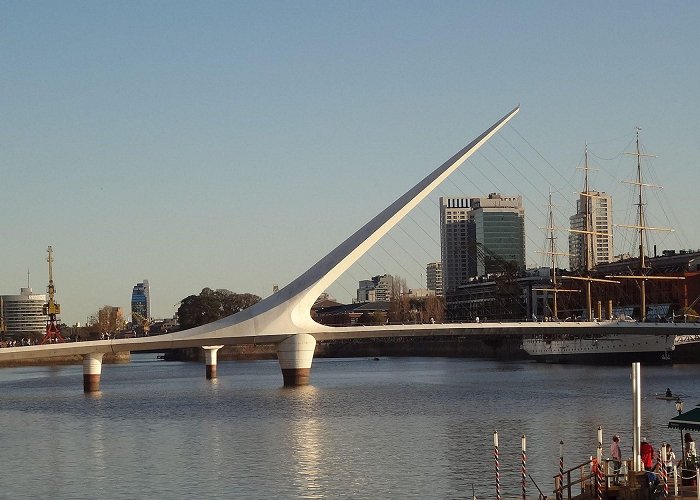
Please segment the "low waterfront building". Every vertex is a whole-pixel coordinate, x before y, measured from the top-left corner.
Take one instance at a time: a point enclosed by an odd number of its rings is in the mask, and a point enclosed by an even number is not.
[[[372,325],[386,324],[390,305],[389,301],[376,301],[359,303],[330,305],[326,307],[321,306],[312,308],[311,313],[314,320],[324,325],[333,326]]]
[[[490,321],[494,320],[527,321],[535,317],[541,318],[552,315],[547,296],[540,290],[552,287],[549,272],[545,273],[539,270],[527,270],[517,275],[499,275],[487,278],[478,278],[458,287],[453,294],[448,295],[446,306],[447,320],[452,321]]]
[[[673,319],[675,315],[684,315],[688,313],[692,316],[696,315],[700,307],[700,251],[682,250],[664,250],[660,256],[647,257],[646,262],[648,268],[645,274],[657,277],[680,278],[684,279],[648,279],[645,284],[647,309],[646,314],[649,321]],[[592,290],[593,305],[602,304],[603,318],[609,315],[607,310],[612,304],[613,318],[622,314],[635,318],[641,317],[639,280],[633,279],[622,279],[619,285],[594,286]],[[598,277],[639,274],[639,258],[629,258],[613,262],[599,265],[594,269],[593,276]]]
[[[4,335],[9,338],[20,339],[24,338],[29,339],[37,339],[44,335],[46,328],[47,317],[42,310],[47,299],[45,294],[35,294],[30,287],[22,288],[19,295],[6,295],[0,296],[0,324],[4,329]]]

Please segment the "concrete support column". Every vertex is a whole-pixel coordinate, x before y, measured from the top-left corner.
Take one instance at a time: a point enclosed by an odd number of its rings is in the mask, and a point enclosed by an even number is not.
[[[102,361],[104,353],[90,353],[83,356],[83,374],[84,392],[88,393],[100,391],[100,382]]]
[[[217,354],[218,350],[224,346],[222,345],[215,346],[202,346],[205,352],[206,374],[206,379],[208,380],[217,379]]]
[[[310,373],[316,342],[315,338],[311,335],[307,334],[296,334],[289,337],[277,345],[277,352],[279,361],[283,376],[284,386],[289,387],[306,385],[309,383]]]

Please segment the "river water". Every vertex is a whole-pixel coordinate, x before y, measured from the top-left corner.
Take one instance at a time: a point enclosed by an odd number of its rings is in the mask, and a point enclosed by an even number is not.
[[[310,387],[284,389],[277,361],[221,362],[217,382],[205,381],[203,364],[158,361],[155,355],[133,354],[131,364],[103,366],[101,394],[83,395],[81,366],[0,368],[0,498],[86,499],[183,498],[353,498],[472,498],[472,485],[479,499],[494,498],[493,430],[500,435],[502,491],[512,499],[520,493],[520,435],[527,434],[528,471],[548,495],[558,468],[559,441],[563,439],[565,467],[576,465],[595,453],[597,426],[604,428],[605,454],[612,434],[619,432],[624,456],[631,455],[632,419],[631,368],[570,366],[466,359],[425,358],[315,359]],[[674,403],[653,398],[668,387],[686,396],[686,410],[700,402],[698,383],[700,364],[661,367],[642,367],[642,432],[656,447],[665,439],[680,448],[680,433],[666,428],[668,420],[676,414]],[[528,483],[528,492],[536,499],[535,487]]]

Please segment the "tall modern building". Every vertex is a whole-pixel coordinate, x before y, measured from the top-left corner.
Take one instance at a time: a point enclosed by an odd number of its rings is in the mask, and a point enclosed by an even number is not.
[[[469,205],[469,198],[440,197],[441,266],[442,270],[443,289],[445,293],[453,292],[459,285],[467,282],[469,278],[476,275],[476,250],[475,229]]]
[[[504,264],[509,263],[514,265],[517,270],[525,270],[525,250],[524,209],[521,195],[506,197],[498,193],[491,193],[485,198],[471,198],[470,203],[474,220],[477,252],[477,276],[501,273],[505,271]]]
[[[147,319],[151,319],[150,310],[150,293],[148,280],[144,279],[142,283],[137,283],[133,288],[131,302],[131,310],[132,314],[135,313]]]
[[[569,218],[572,231],[569,236],[569,257],[570,269],[579,271],[592,268],[599,264],[612,262],[613,258],[612,209],[612,197],[604,192],[590,191],[586,193],[582,193],[577,201],[577,213]],[[590,239],[591,244],[590,261],[586,266],[586,234],[573,231],[586,231],[586,211],[589,215]]]
[[[506,197],[496,193],[490,193],[487,197],[475,198],[440,198],[441,255],[442,263],[443,286],[445,294],[453,292],[461,285],[466,284],[471,278],[505,271],[505,262],[512,263],[516,269],[521,270],[525,268],[524,210],[521,196]]]
[[[391,301],[393,294],[393,276],[386,274],[384,275],[372,277],[370,280],[363,280],[359,282],[357,292],[357,302],[360,303],[364,302],[387,301]]]
[[[47,299],[45,294],[34,294],[31,288],[26,288],[21,288],[20,295],[6,295],[0,296],[0,324],[5,330],[4,334],[9,337],[17,339],[26,338],[35,338],[45,335],[47,317],[43,312],[43,307]]]
[[[436,296],[443,296],[444,290],[443,292],[442,262],[433,262],[427,264],[426,269],[426,289],[433,291]]]

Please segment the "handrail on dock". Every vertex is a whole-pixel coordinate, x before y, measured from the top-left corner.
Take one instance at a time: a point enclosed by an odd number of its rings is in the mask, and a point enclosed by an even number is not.
[[[567,492],[567,499],[572,499],[572,487],[578,484],[582,485],[580,493],[583,494],[585,489],[585,483],[595,476],[592,472],[587,475],[584,474],[584,468],[592,464],[593,460],[592,459],[575,466],[563,472],[566,477],[566,484],[560,484],[563,480],[562,474],[558,474],[553,477],[555,484],[554,493],[557,499],[563,499],[564,492],[565,488]],[[577,480],[572,482],[571,473],[578,470],[580,473],[580,478]]]
[[[538,499],[539,500],[547,500],[548,497],[544,494],[532,476],[528,473],[528,475],[532,483],[538,491],[539,492]]]

